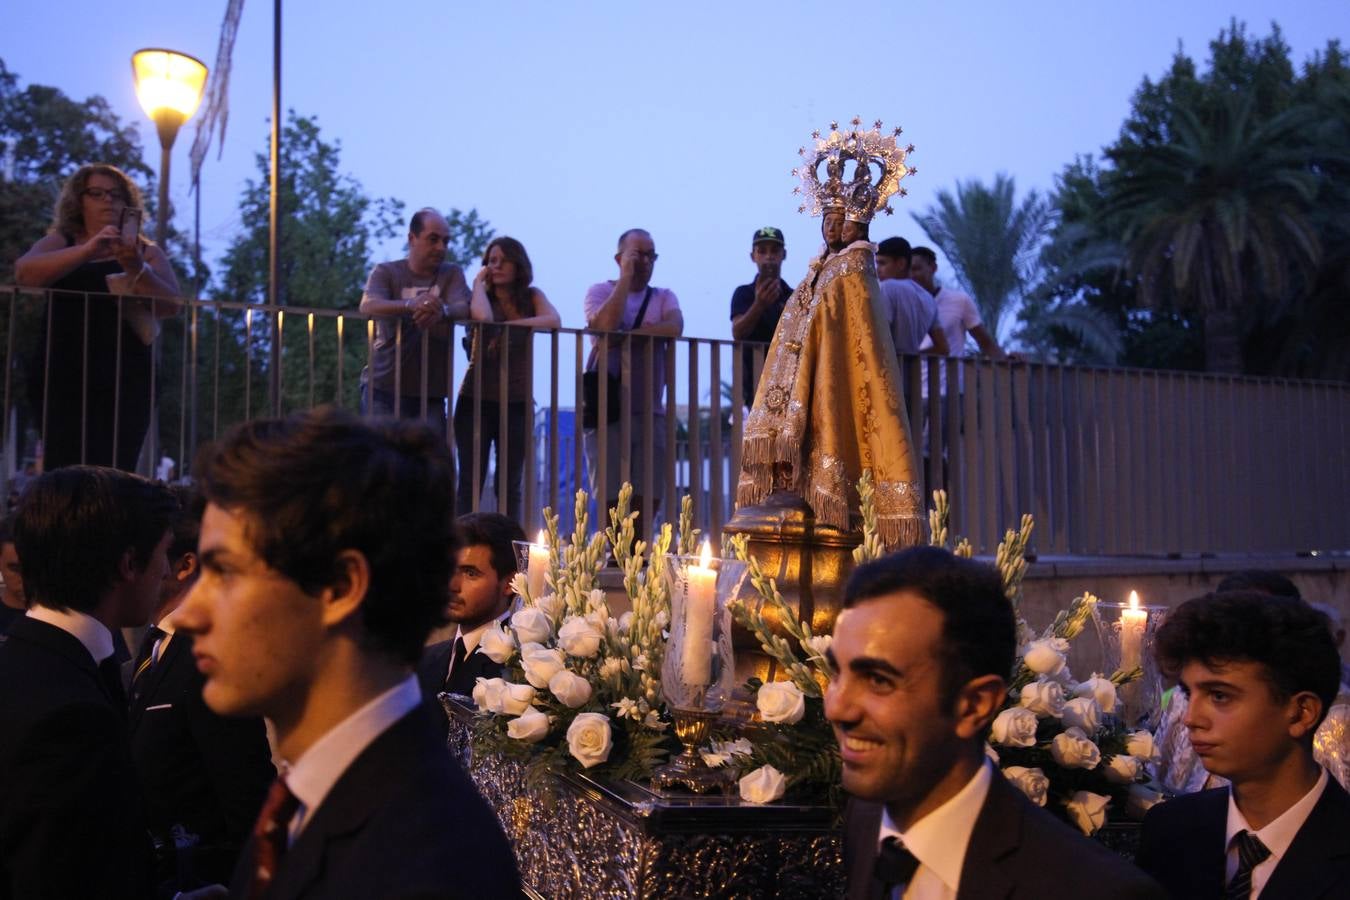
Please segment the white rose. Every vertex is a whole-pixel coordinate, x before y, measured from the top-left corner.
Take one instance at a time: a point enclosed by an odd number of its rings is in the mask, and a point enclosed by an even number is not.
[[[607,760],[612,747],[611,729],[609,718],[601,713],[588,712],[577,715],[567,729],[566,737],[570,754],[586,768],[590,768]]]
[[[802,692],[793,682],[779,681],[762,685],[757,692],[756,703],[763,720],[770,723],[795,724],[801,720],[805,711],[805,700]]]
[[[1020,704],[1040,717],[1059,717],[1062,713],[1064,705],[1064,694],[1062,685],[1053,681],[1038,681],[1027,684],[1021,689]]]
[[[1056,763],[1067,768],[1080,768],[1088,770],[1095,768],[1100,763],[1100,751],[1096,744],[1089,739],[1080,728],[1070,727],[1053,739],[1050,748],[1050,752]]]
[[[536,689],[529,685],[504,682],[499,698],[499,706],[495,711],[503,714],[517,716],[523,714],[531,705],[536,696]]]
[[[1065,656],[1054,639],[1032,641],[1028,646],[1023,657],[1026,665],[1033,672],[1039,675],[1056,675],[1063,669],[1066,663]]]
[[[492,625],[482,633],[479,643],[479,647],[486,656],[494,662],[500,665],[506,663],[514,654],[516,646],[514,637],[497,622]]]
[[[1048,791],[1050,784],[1042,769],[1017,766],[1011,766],[1002,770],[1005,777],[1024,793],[1030,801],[1041,807],[1046,806]]]
[[[556,673],[549,679],[548,686],[549,691],[562,703],[569,708],[576,708],[585,704],[592,697],[592,687],[587,679],[564,669]]]
[[[505,680],[499,677],[488,679],[489,678],[478,677],[472,692],[472,698],[480,711],[498,713],[500,708],[500,697],[505,687]]]
[[[1036,714],[1029,709],[1022,707],[1013,707],[1002,710],[992,723],[991,736],[993,743],[1016,747],[1030,747],[1035,744],[1038,721]]]
[[[528,606],[519,610],[511,616],[510,621],[512,626],[521,645],[528,643],[537,643],[541,644],[549,639],[552,635],[552,621],[547,612],[536,606]]]
[[[1062,714],[1062,719],[1065,726],[1079,728],[1086,734],[1091,735],[1096,733],[1101,723],[1102,711],[1096,700],[1090,697],[1079,697],[1065,702]]]
[[[1137,730],[1128,736],[1126,744],[1126,751],[1129,755],[1145,759],[1155,759],[1159,754],[1152,734],[1146,730]]]
[[[509,737],[529,743],[535,743],[547,736],[550,728],[550,721],[548,716],[531,706],[517,717],[509,721],[507,725],[507,732]]]
[[[534,605],[547,614],[551,622],[556,622],[562,613],[564,605],[563,599],[555,593],[547,593],[538,598],[535,598]]]
[[[786,777],[772,765],[765,765],[743,776],[739,781],[739,792],[742,799],[748,802],[758,804],[771,802],[782,797],[786,787]]]
[[[1104,766],[1103,773],[1108,780],[1114,783],[1125,784],[1133,782],[1140,773],[1143,765],[1138,758],[1123,754],[1119,754],[1112,757]]]
[[[568,655],[579,658],[589,658],[595,656],[599,649],[604,633],[587,619],[579,616],[572,616],[564,621],[558,633],[558,644]]]
[[[553,675],[565,667],[565,659],[561,650],[545,647],[536,643],[522,643],[521,648],[521,662],[527,681],[536,688],[544,689]]]
[[[1117,692],[1115,684],[1098,673],[1094,673],[1091,677],[1079,685],[1074,692],[1077,697],[1093,697],[1104,714],[1110,714],[1115,711],[1117,703]]]
[[[1072,820],[1085,835],[1091,835],[1106,822],[1106,808],[1110,801],[1110,797],[1081,790],[1074,793],[1073,797],[1064,805]]]

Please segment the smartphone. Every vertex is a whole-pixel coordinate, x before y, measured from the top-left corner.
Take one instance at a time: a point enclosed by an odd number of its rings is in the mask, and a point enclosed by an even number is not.
[[[122,210],[120,224],[121,241],[128,246],[134,246],[139,239],[143,214],[143,209],[127,207]]]

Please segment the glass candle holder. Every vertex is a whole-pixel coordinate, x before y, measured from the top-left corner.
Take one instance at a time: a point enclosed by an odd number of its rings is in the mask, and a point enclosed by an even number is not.
[[[1139,605],[1136,598],[1132,603],[1099,602],[1093,610],[1093,620],[1100,640],[1104,665],[1108,675],[1118,670],[1128,670],[1138,666],[1142,671],[1140,678],[1121,686],[1118,691],[1121,719],[1128,727],[1154,730],[1159,722],[1162,691],[1161,674],[1152,652],[1156,631],[1165,618],[1168,608],[1164,606]]]
[[[735,672],[728,601],[737,596],[749,568],[740,560],[713,558],[706,542],[702,557],[668,555],[665,570],[671,597],[671,620],[662,668],[662,692],[672,712],[675,733],[683,746],[683,752],[653,775],[653,784],[659,788],[685,787],[698,792],[725,785],[727,773],[706,766],[698,750],[734,686]]]
[[[540,531],[536,542],[520,541],[513,541],[517,565],[517,571],[525,574],[528,594],[530,602],[537,602],[540,597],[548,591],[547,575],[551,567],[551,551],[548,545],[546,532]]]

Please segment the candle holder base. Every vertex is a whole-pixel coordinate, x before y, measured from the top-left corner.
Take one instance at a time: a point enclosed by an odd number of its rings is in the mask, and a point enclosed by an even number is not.
[[[729,791],[734,783],[731,771],[711,768],[704,762],[697,748],[706,740],[711,723],[718,718],[718,713],[699,710],[673,709],[674,732],[684,747],[684,751],[652,774],[651,783],[654,788],[664,793],[680,788],[701,794],[713,790]]]

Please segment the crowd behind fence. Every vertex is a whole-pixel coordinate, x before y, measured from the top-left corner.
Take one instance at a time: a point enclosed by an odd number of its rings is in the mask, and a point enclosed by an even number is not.
[[[941,486],[951,495],[953,533],[969,537],[979,553],[992,553],[1005,530],[1025,511],[1037,517],[1033,551],[1041,554],[1118,555],[1327,552],[1350,547],[1350,384],[923,356],[900,360],[907,412],[926,494]],[[665,428],[666,464],[655,484],[642,485],[644,523],[660,522],[687,493],[694,500],[695,522],[715,541],[733,512],[744,418],[742,344],[726,340],[593,333],[569,328],[532,333],[524,360],[510,358],[511,341],[501,341],[499,395],[484,398],[475,378],[463,386],[465,334],[477,328],[513,329],[521,326],[454,322],[444,384],[397,385],[396,392],[421,397],[423,411],[442,403],[447,442],[455,447],[453,405],[471,403],[475,449],[485,426],[481,403],[527,403],[531,426],[523,430],[526,460],[521,515],[528,534],[541,527],[544,507],[560,512],[562,529],[570,529],[574,491],[589,488],[588,467],[627,474],[635,460],[607,458],[605,432],[618,428],[625,448],[635,434],[650,471],[657,426]],[[146,474],[163,473],[166,456],[179,476],[190,475],[194,450],[236,422],[330,403],[358,409],[361,373],[373,350],[372,320],[351,310],[266,307],[192,299],[177,318],[166,320],[156,346],[150,401],[154,413],[139,467]],[[35,466],[45,423],[56,412],[28,399],[30,357],[44,346],[46,291],[5,287],[0,319],[5,350],[3,477],[11,492]],[[585,459],[577,403],[592,339],[621,353],[620,416],[613,424],[600,419],[597,460]],[[631,383],[650,384],[657,365],[665,366],[665,417],[632,413]],[[533,397],[510,397],[505,372],[513,364],[526,367]],[[505,509],[508,489],[503,479],[470,505]],[[398,354],[427,354],[428,342],[398,342]],[[497,436],[498,448],[510,448],[504,416]],[[752,346],[757,377],[765,347]],[[601,378],[601,409],[609,389]]]

